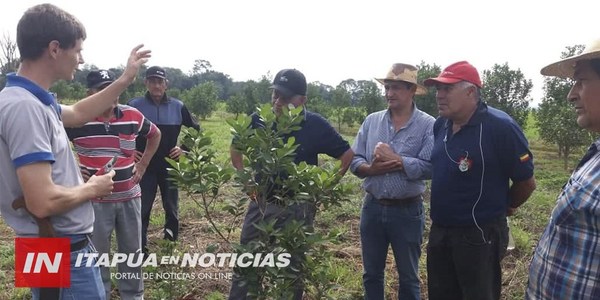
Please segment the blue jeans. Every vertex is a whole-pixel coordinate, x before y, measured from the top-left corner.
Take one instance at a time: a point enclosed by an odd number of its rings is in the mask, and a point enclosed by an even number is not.
[[[75,264],[79,253],[92,253],[96,252],[94,247],[91,243],[84,248],[78,251],[71,252],[70,257],[71,262],[70,283],[70,288],[62,288],[60,291],[60,300],[106,300],[106,297],[99,267],[92,266],[96,263],[94,262],[90,268],[85,266],[89,258],[85,258],[83,259],[80,267],[75,268]],[[39,289],[35,288],[31,288],[33,300],[39,300]]]
[[[361,215],[360,224],[361,243],[364,272],[363,277],[363,283],[365,290],[365,299],[384,299],[384,271],[389,244],[391,245],[393,252],[399,277],[398,299],[420,299],[420,285],[418,273],[418,267],[424,228],[424,211],[422,202],[415,202],[403,205],[387,206],[381,204],[368,193],[364,199]]]

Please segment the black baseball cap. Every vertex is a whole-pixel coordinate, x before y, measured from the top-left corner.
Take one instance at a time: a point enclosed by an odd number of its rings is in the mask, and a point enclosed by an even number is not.
[[[111,71],[105,70],[94,70],[89,72],[86,78],[87,86],[87,88],[92,89],[96,89],[108,84],[112,83],[115,79],[115,75]]]
[[[162,68],[158,66],[152,66],[146,70],[145,78],[156,77],[164,79],[166,79],[166,71]]]
[[[295,69],[283,69],[277,73],[270,88],[274,89],[280,92],[287,97],[291,97],[296,95],[300,95],[305,96],[307,91],[307,84],[305,76],[299,71]]]

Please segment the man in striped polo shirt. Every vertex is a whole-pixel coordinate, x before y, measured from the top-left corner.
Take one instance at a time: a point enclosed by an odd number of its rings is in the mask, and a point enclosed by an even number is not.
[[[132,107],[118,104],[118,97],[112,107],[104,112],[101,116],[79,128],[66,128],[69,138],[73,143],[78,156],[82,175],[86,181],[116,155],[117,159],[114,165],[115,174],[113,193],[105,197],[93,200],[95,219],[92,240],[97,249],[101,253],[109,253],[111,246],[111,234],[115,229],[119,253],[141,253],[141,193],[139,182],[158,147],[161,135],[160,130],[136,109]],[[141,271],[141,267],[128,267],[126,263],[120,263],[117,271],[123,275],[118,284],[121,299],[143,299],[143,283]],[[93,94],[101,90],[114,81],[114,76],[111,71],[104,70],[90,71],[87,77],[88,94]],[[136,136],[145,136],[147,140],[147,146],[139,161],[135,163]],[[102,267],[101,272],[107,299],[110,299],[111,286],[110,271],[107,267]]]

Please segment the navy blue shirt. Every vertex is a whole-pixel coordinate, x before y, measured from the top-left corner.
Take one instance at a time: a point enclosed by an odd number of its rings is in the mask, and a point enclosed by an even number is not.
[[[291,136],[295,137],[295,142],[298,146],[295,152],[295,163],[305,162],[310,165],[318,165],[318,154],[325,154],[334,158],[338,158],[350,148],[349,143],[343,139],[339,133],[330,125],[328,121],[318,114],[305,110],[301,113],[304,114],[304,119],[300,124],[300,129],[291,133],[289,136],[284,137],[284,143]],[[264,127],[264,123],[260,119],[257,113],[253,113],[251,127],[256,128]]]
[[[442,117],[438,118],[434,125],[434,145],[431,157],[433,168],[431,192],[431,218],[434,224],[445,226],[462,226],[475,225],[474,216],[480,225],[505,215],[510,201],[509,197],[510,181],[517,182],[527,180],[533,176],[533,157],[528,147],[528,142],[518,124],[507,114],[480,102],[476,111],[467,124],[453,135],[452,128],[452,121]],[[468,170],[463,172],[459,168],[459,164],[463,159],[468,165]]]
[[[181,100],[172,97],[168,97],[165,93],[161,102],[157,105],[151,98],[148,92],[144,96],[132,99],[128,103],[128,105],[136,108],[149,120],[159,128],[161,132],[161,138],[159,146],[148,167],[149,169],[160,170],[165,170],[170,166],[164,158],[169,156],[170,150],[176,146],[182,125],[199,130],[200,126]],[[136,140],[136,146],[137,150],[143,153],[146,145],[146,138],[139,136]]]
[[[284,142],[287,142],[288,138],[293,136],[295,139],[295,144],[299,146],[295,150],[294,164],[305,162],[310,165],[318,165],[318,155],[322,153],[334,158],[338,158],[348,150],[350,149],[349,143],[343,139],[341,135],[329,124],[329,122],[320,115],[303,109],[304,119],[300,124],[300,129],[291,133],[283,138]],[[252,116],[251,128],[264,128],[265,124],[255,112]],[[281,185],[273,184],[266,189],[268,194],[269,199],[280,191]],[[256,165],[253,167],[259,170],[255,176],[255,182],[261,182],[261,177],[260,166]],[[282,169],[278,176],[285,177],[285,171]],[[287,196],[292,196],[291,192],[287,192]]]

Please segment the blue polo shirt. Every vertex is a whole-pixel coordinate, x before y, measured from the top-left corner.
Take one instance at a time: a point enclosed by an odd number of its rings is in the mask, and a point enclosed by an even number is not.
[[[13,228],[18,236],[38,236],[38,227],[31,215],[22,209],[14,210],[11,205],[14,199],[23,194],[16,172],[18,168],[35,163],[50,163],[52,181],[57,185],[69,188],[82,185],[83,180],[60,117],[61,109],[49,92],[28,79],[17,75],[7,75],[7,85],[0,93],[0,212],[6,223]],[[55,232],[60,236],[87,234],[93,232],[94,214],[92,203],[86,201],[68,211],[52,216],[51,221]]]
[[[533,176],[533,157],[528,147],[528,142],[518,124],[506,113],[480,102],[475,112],[467,124],[462,127],[456,134],[452,133],[452,121],[442,117],[438,118],[434,125],[434,144],[431,157],[433,168],[431,192],[431,218],[434,224],[445,226],[465,226],[474,225],[473,213],[478,224],[482,225],[499,217],[505,216],[510,201],[509,196],[510,180],[517,182],[527,180]],[[462,160],[469,166],[464,172],[459,169],[459,165]],[[477,203],[480,191],[482,195]]]
[[[295,137],[295,142],[298,146],[295,152],[294,162],[298,164],[301,162],[305,162],[310,165],[318,165],[318,154],[325,154],[334,158],[338,158],[350,148],[349,144],[329,123],[329,122],[320,115],[303,109],[304,119],[300,124],[300,129],[292,132],[289,136],[284,137],[284,143],[290,137]],[[251,128],[261,128],[265,126],[259,116],[255,112],[252,116]]]
[[[320,115],[303,109],[304,118],[300,124],[300,129],[291,133],[283,137],[284,143],[291,137],[295,137],[295,144],[298,145],[294,154],[294,164],[305,162],[310,165],[318,165],[318,154],[325,154],[336,159],[350,149],[350,145],[329,123],[329,122]],[[271,199],[273,195],[277,195],[281,190],[282,186],[272,183],[274,180],[268,183],[270,186],[266,188],[268,194],[267,198]],[[264,123],[255,112],[252,116],[251,128],[256,129],[265,127]],[[255,182],[261,182],[264,174],[261,170],[261,166],[256,164],[252,167],[257,170],[255,177]],[[276,176],[287,177],[285,170],[280,170]],[[291,197],[292,193],[289,191],[285,194]],[[232,143],[236,144],[235,137]]]

